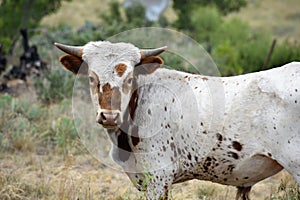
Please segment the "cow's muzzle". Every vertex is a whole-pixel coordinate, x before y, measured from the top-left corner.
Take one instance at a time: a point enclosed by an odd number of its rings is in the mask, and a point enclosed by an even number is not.
[[[116,126],[121,123],[121,120],[120,111],[112,110],[102,110],[102,111],[98,113],[97,118],[97,122],[102,125],[103,125],[104,128],[109,128],[109,129],[118,127]]]

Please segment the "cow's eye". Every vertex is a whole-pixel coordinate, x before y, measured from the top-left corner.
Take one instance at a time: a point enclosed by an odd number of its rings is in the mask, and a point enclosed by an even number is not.
[[[89,79],[90,83],[94,83],[95,79],[93,77],[89,77]]]
[[[129,78],[127,81],[127,82],[129,85],[132,84],[133,78]]]

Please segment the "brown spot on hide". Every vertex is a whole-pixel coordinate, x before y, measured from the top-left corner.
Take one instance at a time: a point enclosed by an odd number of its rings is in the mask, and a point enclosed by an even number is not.
[[[203,82],[204,81],[207,81],[209,79],[206,77],[202,77]]]
[[[222,142],[223,138],[223,136],[219,133],[216,134],[218,140],[221,142]]]
[[[242,150],[242,146],[239,142],[235,141],[233,141],[232,144],[233,148],[237,150],[237,151],[241,151]]]
[[[267,154],[269,155],[267,156],[272,157],[272,154],[270,153]]]
[[[228,152],[228,155],[234,158],[234,159],[238,159],[239,157],[237,153],[233,152]]]
[[[126,70],[127,68],[128,67],[124,64],[119,64],[115,66],[115,70],[116,70],[118,76],[121,77],[122,77],[122,76]]]

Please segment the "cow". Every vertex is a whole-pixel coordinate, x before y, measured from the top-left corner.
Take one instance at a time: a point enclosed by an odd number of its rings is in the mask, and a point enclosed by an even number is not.
[[[55,43],[58,48],[68,54],[60,58],[61,64],[71,72],[88,76],[91,96],[94,105],[97,123],[101,124],[106,130],[112,145],[110,155],[114,162],[121,166],[137,189],[146,192],[147,199],[168,199],[168,191],[171,185],[193,179],[206,180],[218,183],[237,187],[236,200],[241,199],[245,200],[249,199],[251,187],[258,182],[285,169],[293,176],[299,186],[300,183],[300,62],[293,62],[280,67],[264,71],[229,77],[220,77],[191,74],[162,67],[164,62],[158,55],[165,51],[166,47],[154,49],[141,49],[129,43],[111,43],[107,41],[88,42],[83,46],[72,46]]]

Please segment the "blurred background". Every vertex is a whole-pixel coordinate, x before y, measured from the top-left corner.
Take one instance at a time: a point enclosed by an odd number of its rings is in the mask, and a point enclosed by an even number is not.
[[[300,61],[300,0],[189,0],[85,0],[0,0],[0,199],[144,199],[145,197],[132,188],[125,174],[116,172],[106,167],[90,156],[87,150],[80,142],[73,120],[71,110],[71,101],[75,77],[63,69],[57,61],[61,53],[53,47],[54,41],[71,45],[82,45],[93,40],[104,40],[123,31],[144,27],[161,27],[179,31],[193,38],[205,48],[217,65],[222,76],[231,76],[278,67],[293,61]],[[173,199],[233,199],[235,188],[204,182],[195,182],[191,181],[174,187]],[[299,191],[291,177],[284,172],[255,186],[252,199],[300,199]],[[191,66],[178,58],[170,55],[163,55],[166,64],[178,70],[197,73]]]

